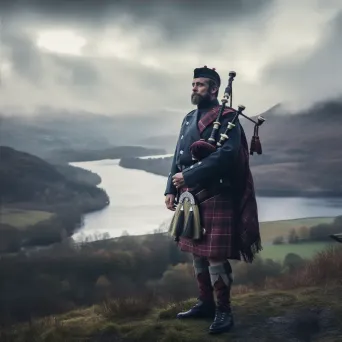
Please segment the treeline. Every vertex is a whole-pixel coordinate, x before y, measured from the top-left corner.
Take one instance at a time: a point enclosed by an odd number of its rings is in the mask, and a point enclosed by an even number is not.
[[[179,253],[175,244],[170,242],[169,238],[162,235],[151,235],[146,237],[143,244],[137,239],[129,237],[122,237],[113,241],[101,241],[76,245],[67,240],[48,249],[43,249],[26,253],[22,252],[12,256],[4,256],[0,258],[0,323],[5,324],[60,312],[65,312],[78,307],[100,302],[109,296],[114,297],[136,295],[146,293],[148,288],[147,281],[156,281],[161,278],[168,265],[175,265],[186,261],[186,255]]]
[[[335,234],[342,233],[342,216],[337,216],[332,223],[323,223],[319,224],[309,227],[303,226],[298,229],[291,229],[288,235],[284,237],[285,236],[279,236],[273,239],[273,244],[277,245],[287,243],[301,243],[310,242],[329,241],[331,240],[330,235]]]
[[[123,236],[113,240],[105,240],[75,245],[72,240],[64,239],[62,243],[54,245],[50,248],[0,257],[0,324],[5,325],[20,321],[25,321],[35,317],[60,313],[101,302],[108,299],[148,297],[152,300],[180,300],[197,296],[197,286],[193,274],[192,263],[188,254],[180,252],[177,246],[170,237],[164,234],[153,234],[141,237]],[[282,263],[258,258],[252,265],[239,262],[233,263],[235,279],[234,284],[234,290],[243,285],[249,287],[262,288],[267,280],[286,273],[291,273],[306,262],[298,256],[289,254]]]
[[[80,183],[83,183],[94,186],[98,186],[101,182],[101,177],[95,173],[84,169],[79,167],[73,166],[66,164],[55,164],[54,167],[55,165],[56,170],[62,174],[67,178],[72,181]]]
[[[73,232],[83,225],[83,215],[82,210],[78,207],[74,207],[67,205],[54,208],[53,214],[49,219],[41,221],[35,224],[29,225],[23,229],[17,229],[14,227],[7,224],[0,224],[0,233],[1,237],[0,242],[0,255],[10,253],[17,253],[22,250],[49,246],[49,245],[62,242],[65,239],[73,234]]]
[[[67,237],[72,235],[76,230],[82,227],[83,223],[83,214],[102,209],[109,203],[109,199],[106,193],[101,189],[96,189],[99,191],[92,194],[92,191],[79,193],[73,195],[72,199],[66,197],[64,203],[49,205],[42,205],[36,206],[33,204],[21,204],[20,208],[28,210],[44,210],[53,213],[52,217],[46,220],[41,221],[35,224],[26,226],[23,230],[6,224],[0,223],[0,253],[14,253],[19,251],[23,248],[30,248],[38,246],[47,246],[51,244],[58,243]],[[82,188],[82,184],[77,185]]]

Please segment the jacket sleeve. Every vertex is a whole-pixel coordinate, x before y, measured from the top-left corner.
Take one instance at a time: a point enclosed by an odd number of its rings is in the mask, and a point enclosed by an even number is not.
[[[203,181],[209,178],[215,178],[222,174],[222,170],[231,167],[236,159],[241,143],[241,127],[239,121],[237,120],[233,129],[228,132],[229,139],[225,141],[223,145],[210,155],[202,160],[191,166],[183,171],[183,175],[186,186],[193,187],[197,184],[199,184]],[[228,121],[226,119],[222,126],[226,128]]]
[[[175,149],[175,153],[174,154],[170,172],[168,176],[166,187],[164,194],[165,197],[167,194],[171,194],[175,195],[177,194],[177,190],[173,183],[172,182],[172,176],[178,172],[180,172],[176,164],[176,154],[178,143],[177,141],[177,145]]]
[[[172,182],[172,176],[180,171],[176,163],[177,156],[177,152],[180,136],[181,132],[178,137],[177,143],[175,148],[175,152],[174,153],[171,167],[170,172],[168,176],[166,187],[164,194],[165,197],[167,194],[171,194],[175,195],[177,194],[177,190],[173,183]],[[185,117],[182,122],[181,127],[182,127],[185,121]]]

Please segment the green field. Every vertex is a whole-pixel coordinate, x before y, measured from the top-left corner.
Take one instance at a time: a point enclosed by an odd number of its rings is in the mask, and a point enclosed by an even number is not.
[[[9,225],[18,229],[23,229],[28,226],[33,225],[41,221],[47,220],[53,216],[53,213],[48,212],[44,211],[32,210],[27,210],[11,208],[0,208],[0,223],[3,224]]]
[[[270,245],[272,244],[264,246],[262,251],[260,252],[260,256],[264,259],[268,258],[273,260],[282,262],[288,253],[294,253],[304,258],[310,259],[318,252],[323,250],[331,245],[337,245],[333,240],[330,242],[312,242],[296,244]]]
[[[336,217],[318,217],[316,218],[305,218],[288,220],[276,221],[265,222],[261,222],[260,226],[262,239],[264,243],[272,242],[274,238],[282,236],[286,239],[289,233],[292,229],[296,230],[304,226],[308,228],[322,223],[332,223]]]
[[[305,218],[279,221],[261,222],[260,226],[263,245],[263,249],[260,255],[264,259],[268,258],[277,261],[283,261],[285,257],[288,253],[294,253],[304,258],[311,258],[318,252],[323,250],[330,245],[334,245],[337,243],[332,240],[327,242],[312,242],[297,244],[293,244],[273,245],[272,243],[274,238],[281,236],[286,240],[289,233],[292,229],[298,230],[300,228],[304,226],[309,228],[316,225],[324,223],[332,223],[335,218],[333,217],[317,217],[315,218]]]

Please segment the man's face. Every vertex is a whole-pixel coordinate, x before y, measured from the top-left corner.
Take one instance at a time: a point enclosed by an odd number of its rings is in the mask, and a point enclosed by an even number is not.
[[[212,95],[209,91],[209,87],[208,83],[209,79],[205,78],[196,78],[193,80],[192,87],[192,91],[191,100],[192,104],[197,105],[198,105],[204,102],[210,101],[212,97]]]

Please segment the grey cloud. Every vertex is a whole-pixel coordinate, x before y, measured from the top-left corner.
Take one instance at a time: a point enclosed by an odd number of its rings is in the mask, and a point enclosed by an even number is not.
[[[46,105],[59,106],[63,108],[74,108],[78,110],[86,109],[92,111],[112,114],[135,113],[140,109],[153,103],[159,103],[162,107],[165,101],[160,97],[156,97],[156,93],[162,92],[169,95],[177,82],[176,78],[146,67],[142,67],[133,63],[113,58],[107,59],[85,58],[39,51],[34,45],[32,40],[24,34],[17,32],[10,32],[5,35],[4,41],[10,49],[9,57],[13,65],[14,73],[9,81],[3,83],[3,91],[7,89],[10,93],[2,92],[6,102],[10,100],[15,104],[16,102],[34,108],[28,104],[35,100],[35,106],[40,107],[39,101]],[[148,115],[154,115],[151,110]]]
[[[288,102],[288,107],[295,110],[306,106],[310,103],[318,102],[328,98],[342,98],[342,62],[342,11],[329,23],[327,33],[321,36],[320,40],[313,52],[306,56],[296,55],[291,58],[282,61],[269,66],[265,69],[264,76],[264,84],[270,84],[274,88],[282,90],[281,97],[283,102]]]
[[[32,41],[24,33],[20,32],[14,33],[3,29],[1,33],[2,33],[2,46],[7,45],[6,46],[9,51],[9,56],[16,72],[34,84],[39,84],[43,76],[43,68],[42,63],[41,56],[38,50],[34,45]]]
[[[100,76],[95,66],[89,61],[85,60],[75,57],[71,57],[59,55],[55,55],[51,54],[51,58],[56,64],[56,65],[60,66],[66,70],[66,71],[70,71],[70,78],[68,78],[68,81],[62,81],[63,84],[68,85],[82,86],[87,85],[91,87],[96,86],[101,83]]]
[[[236,16],[250,15],[251,13],[255,15],[257,10],[261,9],[265,6],[272,4],[274,0],[201,0],[186,1],[180,0],[146,0],[142,1],[138,0],[84,0],[80,1],[60,0],[2,0],[0,3],[1,9],[8,14],[12,14],[16,15],[19,10],[30,11],[48,16],[51,18],[57,17],[59,21],[63,18],[84,19],[110,17],[115,17],[124,13],[130,14],[137,18],[145,19],[160,15],[163,17],[170,16],[169,10],[175,8],[178,15],[192,15],[189,19],[197,22],[200,20],[213,20],[213,18],[222,19],[223,17],[230,19]]]
[[[21,15],[32,20],[38,20],[43,23],[48,23],[56,25],[67,24],[75,27],[101,27],[121,20],[123,16],[127,16],[126,20],[133,26],[147,25],[162,31],[169,44],[176,41],[177,43],[185,37],[195,35],[201,32],[210,34],[212,29],[215,36],[223,33],[215,30],[216,23],[226,21],[227,28],[240,20],[257,16],[274,3],[274,0],[215,0],[209,1],[157,0],[127,0],[123,1],[117,0],[85,0],[81,1],[59,0],[3,0],[1,7],[9,21]]]
[[[2,43],[6,45],[9,50],[10,59],[17,74],[32,83],[38,86],[42,85],[42,81],[47,75],[46,65],[54,65],[69,74],[70,76],[66,79],[62,77],[63,72],[60,73],[61,77],[56,79],[56,81],[60,80],[61,84],[68,85],[94,85],[98,80],[98,74],[95,67],[91,63],[90,61],[66,55],[57,55],[45,52],[44,54],[35,45],[31,38],[22,32],[14,32],[3,30],[2,35],[3,36]]]
[[[313,13],[312,9],[320,0],[287,1],[285,9],[283,0],[264,1],[260,0],[199,2],[177,1],[154,1],[131,1],[116,2],[114,6],[112,1],[83,1],[81,6],[79,1],[13,1],[5,8],[8,15],[3,25],[3,41],[14,69],[12,75],[2,85],[1,100],[6,106],[19,105],[34,110],[35,107],[47,106],[117,115],[147,115],[152,116],[171,115],[176,121],[191,109],[189,98],[193,68],[204,64],[217,67],[225,86],[229,69],[237,70],[238,76],[234,85],[234,104],[243,103],[247,107],[249,115],[255,115],[273,105],[291,97],[295,102],[310,103],[318,97],[325,98],[337,95],[342,88],[336,77],[340,71],[339,64],[341,57],[340,19],[336,19],[327,31],[323,26],[326,6],[335,12],[342,7],[337,1],[334,9],[331,2],[321,2],[322,14]],[[50,53],[36,47],[31,29],[60,28],[75,29],[89,41],[82,57]],[[319,27],[322,37],[314,49],[306,51],[307,56],[301,58],[301,51],[294,49],[293,56],[278,55],[279,41],[291,45],[286,34],[289,29],[293,30],[299,46],[303,38],[301,27],[312,17],[322,16],[323,20],[311,21],[307,31]],[[116,55],[101,57],[92,54],[99,48],[98,43],[105,36],[110,45],[116,45],[116,40],[140,39],[142,43],[135,51],[133,45],[131,58],[120,58]],[[161,64],[161,69],[142,64],[143,59],[151,57]],[[124,25],[121,33],[115,35],[109,30],[118,23]],[[296,12],[305,15],[302,20],[293,20]],[[320,73],[316,72],[323,64],[325,69]]]

